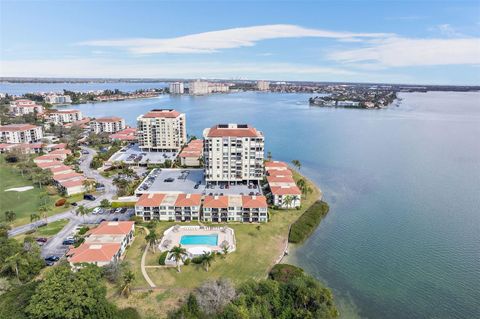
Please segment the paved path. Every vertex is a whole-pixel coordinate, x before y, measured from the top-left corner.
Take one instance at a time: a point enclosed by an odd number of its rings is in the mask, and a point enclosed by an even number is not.
[[[145,261],[149,246],[148,242],[143,253],[141,261],[141,271],[143,276],[146,281],[150,286],[150,287],[155,288],[156,286],[154,282],[150,279],[146,270]],[[144,227],[143,227],[146,232],[146,235],[150,234],[148,233],[150,232],[148,228]]]

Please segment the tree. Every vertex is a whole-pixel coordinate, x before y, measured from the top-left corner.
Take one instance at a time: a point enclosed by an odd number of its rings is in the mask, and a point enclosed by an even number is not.
[[[96,185],[96,181],[95,181],[91,179],[86,179],[84,180],[83,180],[82,184],[86,191],[88,192],[92,190],[95,186]]]
[[[46,185],[52,180],[53,176],[52,172],[49,170],[41,170],[43,169],[36,167],[38,168],[33,169],[32,174],[32,180],[36,185],[37,183],[41,189],[43,185]]]
[[[2,267],[2,272],[9,269],[13,271],[14,271],[15,274],[18,280],[20,280],[19,275],[19,266],[23,266],[28,265],[28,263],[23,257],[21,253],[22,252],[18,252],[13,255],[6,258],[4,263]]]
[[[283,200],[283,202],[287,208],[290,208],[292,204],[293,200],[293,197],[290,195],[286,195]]]
[[[41,214],[42,218],[44,219],[47,224],[48,222],[48,215],[47,213],[49,209],[46,205],[41,205],[38,209],[38,210]]]
[[[148,244],[152,250],[153,254],[155,252],[155,248],[158,240],[158,237],[155,231],[154,230],[150,230],[148,234],[147,234],[145,238]]]
[[[4,212],[5,216],[5,221],[9,223],[14,221],[16,218],[16,213],[11,210],[9,210]]]
[[[223,310],[223,308],[235,298],[237,294],[235,289],[231,281],[227,279],[218,279],[220,280],[210,281],[206,282],[199,287],[195,290],[194,295],[197,301],[199,307],[202,311],[208,315],[212,315],[218,313]]]
[[[201,257],[202,263],[202,264],[207,272],[208,272],[209,268],[214,260],[215,258],[215,254],[211,252],[204,252]]]
[[[123,275],[123,279],[122,282],[120,286],[120,294],[126,297],[127,299],[129,296],[131,291],[131,287],[135,278],[135,277],[134,273],[130,270],[129,270]]]
[[[302,166],[300,161],[298,160],[292,160],[292,164],[299,170],[301,169],[301,165]]]
[[[180,260],[181,262],[183,260],[183,256],[186,256],[186,249],[181,246],[181,243],[179,246],[175,246],[169,251],[172,255],[171,259],[172,258],[175,260],[178,272],[181,272],[180,265]]]
[[[104,199],[100,202],[100,206],[103,208],[108,208],[112,205],[111,204],[108,199]]]
[[[87,265],[75,272],[71,272],[69,264],[65,264],[56,267],[55,271],[51,271],[47,273],[44,280],[40,283],[26,308],[26,313],[32,318],[55,319],[65,318],[74,319],[103,319],[116,318],[116,308],[106,300],[106,288],[103,283],[101,277],[101,270],[97,266],[91,265]],[[51,287],[60,287],[58,290]]]
[[[76,215],[78,216],[79,215],[83,217],[83,221],[85,224],[85,216],[88,215],[89,211],[88,208],[87,208],[83,205],[79,205],[76,211]]]
[[[37,221],[40,220],[40,216],[37,214],[34,213],[30,214],[30,222],[33,223]],[[35,229],[37,229],[37,227],[38,227],[36,223],[34,225]]]

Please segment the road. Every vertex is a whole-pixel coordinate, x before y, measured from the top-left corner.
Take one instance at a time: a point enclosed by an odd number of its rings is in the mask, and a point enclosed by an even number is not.
[[[106,199],[110,200],[116,193],[116,188],[110,179],[104,177],[96,170],[90,168],[90,164],[94,156],[97,154],[95,150],[87,147],[82,147],[82,150],[88,151],[88,154],[83,154],[80,158],[80,168],[86,177],[94,179],[105,186],[105,191],[93,201],[84,200],[77,202],[80,205],[90,208],[96,207],[100,205],[101,200]],[[44,223],[44,219],[36,222],[20,226],[12,229],[8,232],[9,236],[16,236],[27,232]],[[48,217],[48,222],[51,222],[62,219],[74,219],[76,207],[72,206],[72,209],[68,211]]]

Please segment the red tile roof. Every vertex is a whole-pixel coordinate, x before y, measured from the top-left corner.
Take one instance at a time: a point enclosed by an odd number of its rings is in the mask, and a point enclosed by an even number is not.
[[[288,170],[288,165],[286,163],[279,161],[269,161],[265,162],[265,169],[267,170],[271,168],[287,168]]]
[[[153,207],[160,206],[165,196],[165,194],[153,194],[149,193],[151,194],[142,194],[138,200],[136,204],[138,206],[149,207]]]
[[[68,149],[56,149],[48,153],[48,155],[68,155],[72,154],[72,151]]]
[[[229,206],[229,201],[228,196],[205,196],[204,203],[203,207],[208,208],[228,208]]]
[[[182,207],[200,206],[201,204],[201,194],[179,194],[176,200],[175,205],[175,206]]]
[[[85,179],[84,177],[82,177],[75,179],[71,180],[61,181],[60,183],[63,187],[67,188],[74,187],[82,186]]]
[[[275,186],[270,188],[273,195],[300,195],[301,193],[300,189],[296,186],[287,186],[289,187],[283,186]]]
[[[69,180],[81,177],[83,177],[83,175],[79,173],[75,172],[71,172],[71,173],[58,174],[53,177],[54,180],[58,182],[66,181]]]
[[[177,111],[172,109],[160,109],[156,110],[153,110],[147,113],[142,116],[144,118],[175,118],[181,115],[182,114]]]
[[[286,175],[276,175],[272,176],[267,176],[267,181],[269,184],[272,183],[290,183],[295,184],[295,182],[292,176]]]
[[[57,167],[65,166],[62,162],[58,161],[52,161],[50,162],[36,163],[37,166],[43,169]]]
[[[0,126],[0,132],[17,131],[22,131],[34,129],[39,127],[34,125],[28,124],[10,124],[8,125]]]
[[[89,235],[128,235],[133,229],[134,225],[134,221],[103,221],[99,226],[89,231]]]
[[[118,253],[121,247],[121,243],[106,243],[102,244],[94,243],[83,243],[77,248],[71,248],[68,253],[68,261],[72,263],[93,262],[108,262],[112,260],[114,256]]]
[[[70,167],[63,164],[58,166],[52,167],[47,168],[52,171],[53,175],[54,174],[70,170],[71,171],[73,171],[74,170]]]
[[[267,172],[268,176],[293,176],[293,173],[288,169],[283,170],[273,169],[269,169]]]
[[[266,208],[268,207],[266,199],[266,197],[262,195],[263,196],[242,196],[242,207],[247,208]]]
[[[104,117],[98,118],[94,121],[99,122],[115,122],[122,121],[123,119],[119,117],[113,116],[111,117]]]
[[[216,125],[209,130],[207,134],[208,137],[262,137],[261,133],[254,128],[250,126],[248,126],[245,128],[227,128],[219,127],[219,125]]]
[[[68,146],[67,145],[66,143],[60,143],[58,144],[52,144],[54,145],[50,147],[53,149],[64,149]]]

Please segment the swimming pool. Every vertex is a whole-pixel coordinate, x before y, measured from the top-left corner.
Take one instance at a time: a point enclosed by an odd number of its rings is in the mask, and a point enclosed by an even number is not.
[[[183,235],[180,240],[180,244],[185,245],[198,245],[217,246],[218,244],[218,234],[210,234],[208,235]]]

